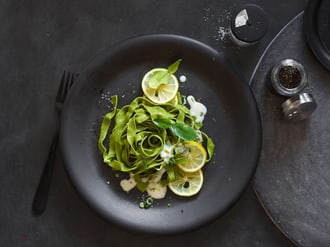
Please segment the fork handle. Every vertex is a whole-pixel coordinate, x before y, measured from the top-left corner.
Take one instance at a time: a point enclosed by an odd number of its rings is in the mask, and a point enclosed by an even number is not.
[[[45,165],[42,175],[40,179],[39,184],[34,197],[32,208],[32,210],[35,215],[39,215],[43,213],[46,207],[47,203],[52,174],[54,163],[55,156],[57,148],[58,138],[58,132],[57,132],[54,137],[50,148],[46,164]]]

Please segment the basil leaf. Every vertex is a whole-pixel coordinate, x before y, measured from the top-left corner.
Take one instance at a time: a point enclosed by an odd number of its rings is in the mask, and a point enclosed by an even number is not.
[[[153,122],[157,127],[165,129],[169,128],[171,124],[171,121],[167,119],[156,119],[154,120],[153,121]]]
[[[176,61],[167,68],[169,74],[173,74],[177,71],[182,60],[183,59],[179,59]]]
[[[168,71],[155,71],[157,72],[153,73],[149,79],[149,80],[148,84],[150,88],[155,89],[156,89],[162,84],[168,84],[170,79],[170,75]]]
[[[206,162],[209,162],[211,159],[214,153],[215,145],[213,141],[206,133],[202,132],[201,131],[202,135],[204,141],[205,139],[207,143],[207,150],[208,156],[206,160]]]
[[[169,128],[172,132],[175,135],[180,138],[184,140],[189,140],[191,141],[196,139],[197,138],[197,134],[195,130],[191,127],[183,123],[175,123],[173,124],[171,120],[167,119],[157,119],[153,120],[153,122],[157,127],[165,129]]]
[[[181,61],[183,59],[179,59],[176,61],[167,68],[167,70],[161,71],[157,71],[150,76],[148,84],[151,89],[157,89],[160,85],[165,84],[165,85],[169,83],[170,79],[170,75],[175,73],[178,69]]]
[[[191,127],[183,123],[175,123],[177,124],[173,124],[169,127],[173,133],[174,134],[178,137],[184,140],[191,141],[196,140],[197,136],[196,131]]]

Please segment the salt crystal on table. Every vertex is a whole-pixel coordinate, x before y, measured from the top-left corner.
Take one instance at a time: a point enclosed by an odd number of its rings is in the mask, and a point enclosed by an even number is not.
[[[179,78],[180,82],[186,82],[187,79],[185,75],[181,75]]]

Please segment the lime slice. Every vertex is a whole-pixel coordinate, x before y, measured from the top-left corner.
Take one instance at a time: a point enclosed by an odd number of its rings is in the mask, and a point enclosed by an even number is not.
[[[207,156],[206,150],[204,148],[200,143],[192,141],[187,141],[183,143],[183,149],[179,159],[180,161],[176,164],[179,168],[185,172],[196,172],[196,171],[201,169],[205,164]]]
[[[166,72],[167,70],[168,69],[160,68],[156,68],[151,70],[145,74],[142,80],[142,89],[144,94],[148,99],[157,104],[164,104],[169,102],[173,100],[176,96],[178,91],[179,85],[178,81],[175,75],[171,74],[170,75],[168,83],[161,84],[156,88],[151,87],[149,84],[150,79],[153,74],[157,72]]]
[[[167,103],[169,103],[173,105],[177,105],[179,102],[180,95],[178,92],[175,97],[171,100]]]
[[[176,175],[176,179],[172,182],[169,183],[168,186],[173,193],[179,196],[188,197],[195,195],[201,190],[203,183],[203,179],[204,181],[202,170],[197,170],[196,172],[188,173],[178,169],[178,171]]]

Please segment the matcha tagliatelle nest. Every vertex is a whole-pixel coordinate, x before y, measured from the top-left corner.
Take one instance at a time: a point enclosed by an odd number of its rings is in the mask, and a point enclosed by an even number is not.
[[[206,142],[207,157],[206,162],[210,160],[213,154],[214,146],[213,141],[204,132],[200,131],[203,123],[196,123],[188,108],[179,101],[177,104],[168,103],[160,105],[156,104],[144,97],[137,97],[128,105],[118,109],[118,96],[112,96],[113,110],[105,115],[102,123],[98,143],[98,147],[102,153],[104,162],[115,170],[125,172],[132,174],[139,190],[144,191],[148,185],[148,179],[144,179],[163,168],[166,170],[164,185],[176,179],[176,163],[178,159],[183,159],[179,149],[174,149],[173,157],[166,163],[161,156],[161,152],[167,144],[178,147],[184,141],[193,141]],[[108,143],[107,147],[104,143],[108,137]]]

